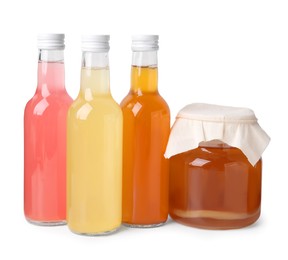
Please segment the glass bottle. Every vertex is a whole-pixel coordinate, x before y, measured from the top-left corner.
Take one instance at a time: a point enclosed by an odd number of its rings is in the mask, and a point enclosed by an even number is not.
[[[38,84],[35,95],[27,104],[25,108],[24,119],[24,211],[26,219],[32,223],[42,225],[58,225],[66,223],[66,117],[68,108],[72,102],[72,100],[65,90],[64,67],[64,34],[42,34],[38,36],[39,57],[38,66]]]
[[[166,222],[168,214],[168,160],[164,158],[164,154],[170,131],[170,113],[168,105],[160,95],[158,91],[158,66],[157,62],[158,36],[150,35],[139,35],[132,38],[132,52],[131,85],[130,91],[121,104],[123,115],[123,127],[124,125],[123,143],[123,223],[128,226],[137,227],[152,227],[161,225]]]
[[[82,37],[82,56],[81,85],[79,94],[77,98],[71,106],[68,113],[67,166],[67,222],[70,230],[78,234],[93,235],[99,235],[109,233],[116,230],[121,224],[122,210],[121,205],[122,197],[122,112],[120,107],[113,99],[110,92],[109,69],[109,61],[108,57],[109,45],[109,36],[103,35],[88,35]]]

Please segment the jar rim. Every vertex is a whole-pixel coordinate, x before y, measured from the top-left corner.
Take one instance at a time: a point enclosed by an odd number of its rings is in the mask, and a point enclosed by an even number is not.
[[[199,143],[199,147],[208,148],[206,147],[215,148],[233,148],[233,146],[231,146],[224,142],[220,140],[214,139],[216,140],[207,141],[203,141]]]

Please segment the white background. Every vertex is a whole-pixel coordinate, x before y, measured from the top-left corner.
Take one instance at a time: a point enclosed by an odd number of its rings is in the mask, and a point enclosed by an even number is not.
[[[287,89],[288,57],[288,1],[243,0],[239,1],[215,1],[123,0],[63,1],[59,0],[17,1],[10,0],[0,2],[0,86],[1,90],[0,111],[0,216],[1,230],[0,259],[19,259],[18,255],[27,259],[100,259],[121,257],[121,259],[211,259],[260,259],[265,256],[269,259],[287,259],[288,181],[288,141],[286,136],[288,132],[287,115],[288,97],[283,91]],[[199,102],[248,107],[252,108],[255,112],[260,124],[271,137],[271,142],[263,156],[264,165],[263,174],[262,211],[261,218],[256,224],[244,229],[228,231],[208,231],[186,227],[170,221],[164,227],[152,229],[132,229],[122,228],[118,233],[104,237],[83,237],[71,233],[66,226],[49,228],[30,225],[25,221],[23,213],[23,113],[26,102],[33,96],[37,81],[37,32],[64,32],[66,36],[65,60],[66,64],[66,87],[71,96],[75,98],[79,89],[81,50],[81,34],[88,33],[99,34],[103,33],[110,34],[111,92],[118,103],[127,94],[130,84],[131,34],[159,34],[159,90],[168,103],[172,113],[172,123],[178,110],[188,103]]]

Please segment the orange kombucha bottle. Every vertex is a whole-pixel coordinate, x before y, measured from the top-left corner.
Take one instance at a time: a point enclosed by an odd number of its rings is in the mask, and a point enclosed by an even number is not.
[[[135,227],[151,227],[158,226],[166,222],[168,214],[168,181],[169,169],[168,160],[164,158],[164,154],[170,131],[170,113],[168,105],[160,95],[158,91],[158,73],[157,62],[158,36],[133,36],[132,51],[131,86],[130,91],[121,104],[123,112],[123,205],[122,212],[123,222],[125,225]]]

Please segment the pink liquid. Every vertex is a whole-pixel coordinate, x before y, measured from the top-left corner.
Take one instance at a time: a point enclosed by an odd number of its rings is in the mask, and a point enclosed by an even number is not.
[[[38,86],[35,95],[26,105],[24,117],[24,210],[26,218],[30,221],[45,224],[61,222],[66,221],[66,119],[67,111],[72,101],[65,89],[64,80],[64,64],[59,62],[39,62],[38,67]]]

